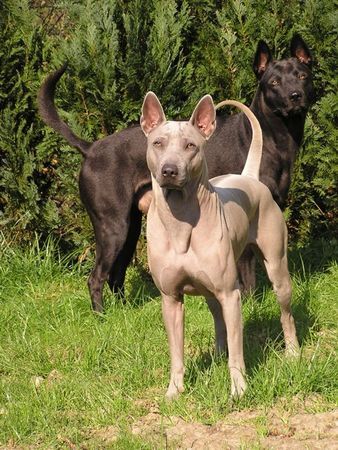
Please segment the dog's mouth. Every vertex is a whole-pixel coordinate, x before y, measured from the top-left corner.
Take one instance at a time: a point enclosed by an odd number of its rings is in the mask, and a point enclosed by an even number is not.
[[[162,179],[158,181],[161,188],[162,188],[170,190],[182,190],[184,187],[186,183],[186,181],[184,180],[170,180]]]
[[[303,115],[307,112],[308,108],[306,105],[302,104],[295,104],[297,105],[292,105],[279,108],[277,108],[274,112],[275,114],[285,118],[299,115]]]
[[[185,175],[184,171],[178,171],[178,173],[173,176],[165,176],[161,173],[158,174],[156,178],[158,183],[161,188],[163,188],[171,190],[182,190],[185,186],[187,182],[188,181],[186,176]]]

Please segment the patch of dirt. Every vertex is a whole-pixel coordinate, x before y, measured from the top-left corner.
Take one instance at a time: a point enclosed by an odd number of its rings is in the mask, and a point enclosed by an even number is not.
[[[305,413],[292,415],[284,412],[282,416],[274,410],[264,416],[264,412],[245,411],[229,414],[225,419],[211,426],[195,422],[187,422],[178,417],[164,417],[158,412],[150,412],[132,425],[132,433],[152,442],[157,442],[160,448],[177,449],[215,450],[252,448],[254,445],[262,449],[281,450],[318,450],[323,449],[338,450],[338,409],[330,412],[311,414]]]
[[[132,433],[147,438],[157,435],[165,446],[166,448],[185,449],[204,449],[223,450],[226,448],[236,448],[245,441],[252,442],[256,440],[256,432],[251,428],[244,425],[232,425],[221,423],[211,426],[195,422],[189,423],[178,417],[163,418],[158,413],[150,413],[132,426]]]
[[[117,427],[113,426],[108,426],[98,429],[92,429],[90,433],[88,441],[89,440],[90,442],[90,439],[95,439],[107,444],[114,442],[118,439],[119,435],[119,430]]]
[[[282,418],[274,414],[269,421],[269,431],[265,441],[269,444],[270,448],[274,448],[283,450],[290,449],[322,449],[326,448],[331,450],[338,449],[338,410],[330,412],[311,414],[304,413]]]

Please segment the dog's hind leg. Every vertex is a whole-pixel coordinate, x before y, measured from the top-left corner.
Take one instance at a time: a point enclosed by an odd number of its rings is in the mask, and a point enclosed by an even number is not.
[[[258,236],[257,245],[261,253],[262,258],[268,277],[271,282],[281,309],[281,322],[283,330],[287,355],[295,355],[299,353],[299,346],[296,334],[294,319],[291,312],[291,301],[292,289],[290,276],[288,268],[287,251],[287,229],[281,212],[275,203],[272,210],[266,212],[264,216],[266,226],[262,225],[262,229],[269,230],[269,233],[263,233]]]
[[[88,279],[88,283],[93,309],[97,312],[102,312],[103,308],[103,303],[102,296],[104,283],[108,280],[109,275],[118,255],[123,247],[127,236],[129,223],[129,218],[109,216],[105,215],[104,219],[100,218],[96,218],[93,222],[96,240],[96,250],[95,265]]]
[[[245,249],[238,261],[237,264],[241,292],[245,294],[249,293],[255,290],[256,286],[256,275],[255,271],[256,265],[256,260],[255,255],[252,249],[249,244]]]
[[[287,355],[297,355],[299,352],[299,346],[296,334],[294,319],[291,312],[291,304],[292,288],[288,265],[287,250],[288,252],[288,232],[282,212],[276,203],[272,201],[270,195],[264,197],[260,205],[260,214],[257,219],[257,223],[253,223],[255,233],[250,234],[256,234],[255,240],[251,242],[255,251],[259,257],[259,260],[264,264],[268,277],[271,282],[281,310],[281,322],[283,330]]]
[[[291,281],[289,274],[286,253],[284,256],[278,260],[264,257],[264,263],[267,273],[272,285],[281,309],[281,322],[283,330],[287,356],[296,356],[299,352],[299,346],[296,334],[294,319],[291,312],[291,296],[292,292]]]
[[[133,205],[130,212],[130,218],[127,238],[112,267],[109,274],[109,286],[113,293],[120,294],[124,299],[124,282],[127,268],[135,252],[136,246],[141,232],[142,218],[142,214],[137,207]]]

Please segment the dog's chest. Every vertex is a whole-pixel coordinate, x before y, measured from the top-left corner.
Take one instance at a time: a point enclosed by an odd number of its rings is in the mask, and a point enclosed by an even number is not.
[[[179,255],[174,252],[161,259],[161,265],[156,264],[156,257],[151,259],[151,271],[157,286],[161,291],[167,294],[177,295],[178,294],[207,295],[214,291],[214,285],[207,268],[203,268],[203,261],[196,262],[196,257],[190,250],[188,253]]]
[[[175,246],[169,242],[166,235],[155,240],[150,238],[148,245],[148,258],[150,269],[156,285],[163,292],[169,295],[176,295],[184,293],[194,295],[213,295],[220,287],[221,274],[226,272],[226,267],[229,262],[226,256],[229,252],[229,248],[224,239],[212,239],[208,242],[196,241],[194,234],[192,234],[190,243],[186,252],[182,253],[177,252]],[[229,259],[233,262],[233,257]],[[218,274],[217,278],[214,274]]]

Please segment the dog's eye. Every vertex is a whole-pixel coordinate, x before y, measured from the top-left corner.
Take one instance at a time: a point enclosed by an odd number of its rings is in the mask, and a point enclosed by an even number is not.
[[[162,146],[162,142],[160,140],[156,140],[153,142],[153,146],[158,148]]]
[[[272,80],[271,83],[273,86],[276,86],[280,84],[281,83],[277,80]]]
[[[188,143],[186,146],[187,151],[188,150],[192,150],[196,148],[196,145],[192,143]]]
[[[307,75],[304,73],[300,74],[299,73],[298,78],[301,80],[303,80],[307,78]]]

